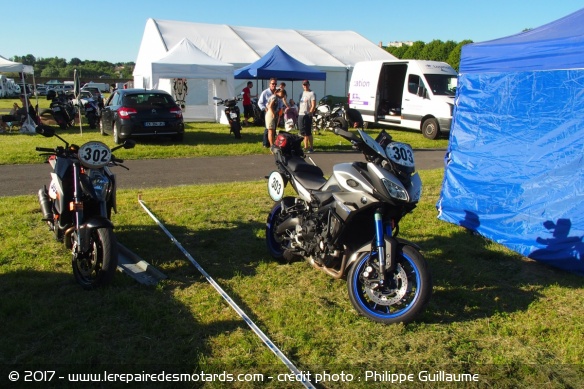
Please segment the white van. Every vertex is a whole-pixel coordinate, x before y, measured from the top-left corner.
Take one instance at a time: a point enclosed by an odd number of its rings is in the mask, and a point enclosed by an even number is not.
[[[366,61],[356,63],[352,73],[349,89],[349,107],[358,110],[363,117],[365,124],[370,123],[421,130],[422,134],[429,139],[435,139],[443,132],[449,132],[452,120],[452,113],[457,83],[457,73],[451,66],[443,62],[415,60],[395,60],[393,61]]]
[[[89,87],[98,88],[101,93],[109,93],[110,91],[110,85],[107,83],[106,83],[89,82],[82,86],[85,87]]]

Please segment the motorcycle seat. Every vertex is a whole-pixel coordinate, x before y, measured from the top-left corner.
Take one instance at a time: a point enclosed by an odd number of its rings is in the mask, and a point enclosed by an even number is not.
[[[297,180],[306,188],[310,190],[315,190],[321,188],[327,181],[322,170],[318,166],[308,163],[302,158],[293,156],[287,160],[287,166],[290,171],[293,172]]]

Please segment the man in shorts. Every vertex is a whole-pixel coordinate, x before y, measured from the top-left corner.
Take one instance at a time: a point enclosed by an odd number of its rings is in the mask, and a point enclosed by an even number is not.
[[[304,80],[302,84],[303,90],[299,100],[299,114],[298,118],[299,134],[304,137],[304,147],[306,153],[313,153],[312,117],[316,108],[316,95],[310,88],[310,84],[308,80]]]

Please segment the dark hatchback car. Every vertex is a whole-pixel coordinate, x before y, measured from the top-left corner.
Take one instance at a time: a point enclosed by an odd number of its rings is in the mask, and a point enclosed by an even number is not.
[[[174,140],[182,141],[184,137],[184,125],[182,112],[170,94],[165,91],[159,90],[131,89],[121,89],[116,91],[108,98],[102,111],[100,130],[102,134],[113,134],[115,143],[122,143],[125,139],[143,136],[171,136]]]

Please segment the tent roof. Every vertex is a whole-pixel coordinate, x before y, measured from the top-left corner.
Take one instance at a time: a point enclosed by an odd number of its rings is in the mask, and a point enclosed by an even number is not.
[[[260,59],[249,65],[236,70],[234,73],[236,79],[258,78],[263,79],[274,77],[285,80],[301,80],[305,79],[316,80],[326,80],[326,73],[304,64],[292,57],[277,45]]]
[[[462,48],[460,67],[460,73],[481,72],[507,72],[516,71],[584,68],[584,8],[567,16],[537,28],[518,34],[494,40],[466,45]]]
[[[153,19],[148,19],[146,29],[151,25],[157,30],[158,35],[166,48],[172,47],[184,38],[189,39],[196,47],[209,56],[238,67],[255,62],[271,50],[275,45],[279,45],[284,51],[303,64],[310,66],[317,66],[322,69],[327,68],[352,67],[355,63],[360,61],[381,59],[390,60],[396,58],[385,50],[353,31],[316,31],[246,27]],[[152,43],[149,35],[150,48]]]
[[[173,47],[160,59],[152,62],[152,68],[153,74],[163,78],[222,78],[226,76],[231,76],[233,71],[233,65],[225,63],[216,59],[210,57],[201,51],[190,41],[186,38],[184,38]]]
[[[7,59],[1,56],[0,57],[0,72],[22,72],[31,74],[35,73],[33,67],[29,65],[24,65],[21,63],[14,62]]]

